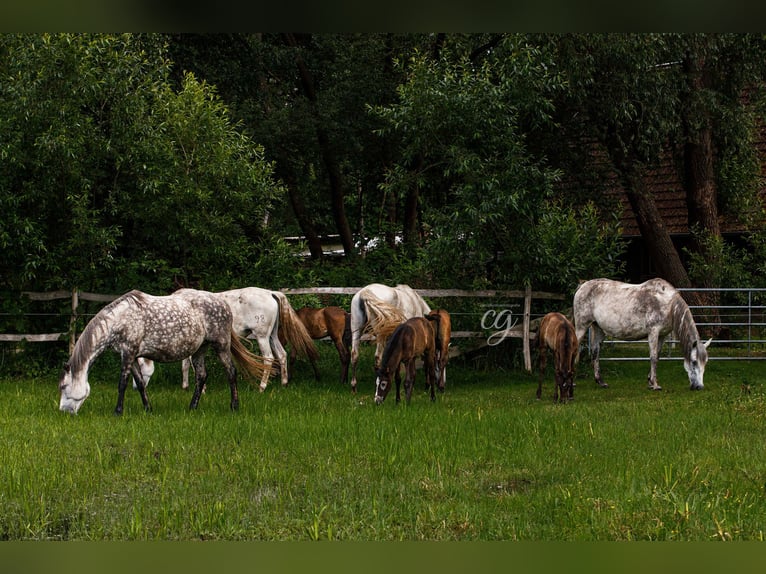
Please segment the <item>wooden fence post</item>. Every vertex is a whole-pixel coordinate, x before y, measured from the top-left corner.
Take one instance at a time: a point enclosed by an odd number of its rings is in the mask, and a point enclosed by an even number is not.
[[[524,301],[523,328],[523,348],[524,366],[527,372],[531,372],[532,368],[531,362],[530,341],[530,327],[531,305],[532,294],[530,285],[527,285],[525,290]]]

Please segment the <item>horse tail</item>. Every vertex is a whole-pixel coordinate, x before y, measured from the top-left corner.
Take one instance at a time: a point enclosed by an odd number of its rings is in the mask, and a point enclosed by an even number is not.
[[[576,335],[576,331],[572,323],[568,321],[565,325],[563,348],[566,365],[568,370],[574,371],[579,360],[579,342]]]
[[[387,339],[396,329],[400,325],[407,319],[400,309],[383,301],[368,293],[363,299],[363,303],[368,320],[365,329],[365,333],[370,333],[382,340]]]
[[[280,329],[287,343],[294,348],[297,353],[312,361],[318,360],[318,352],[315,345],[304,324],[300,319],[284,293],[276,291],[272,293],[279,305],[280,323]]]
[[[272,366],[272,361],[251,352],[242,342],[236,332],[232,329],[231,334],[230,347],[233,358],[248,377],[252,379],[261,379],[265,372],[271,374],[274,370]]]

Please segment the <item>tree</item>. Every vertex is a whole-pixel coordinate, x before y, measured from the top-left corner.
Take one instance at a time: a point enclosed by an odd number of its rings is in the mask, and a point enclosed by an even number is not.
[[[381,126],[380,118],[367,112],[369,107],[394,102],[401,73],[392,63],[422,39],[421,35],[375,34],[284,34],[238,34],[174,35],[170,37],[170,48],[178,73],[187,69],[216,86],[223,98],[254,139],[263,144],[268,158],[274,162],[275,172],[288,189],[291,212],[277,214],[285,232],[304,234],[314,259],[322,259],[320,235],[339,234],[347,256],[356,252],[355,243],[365,235],[383,233],[392,236],[387,224],[401,216],[391,196],[379,201],[378,186],[382,180],[384,166],[391,162],[393,141],[374,134]],[[372,222],[371,229],[365,229],[364,222]]]
[[[266,239],[263,218],[281,193],[261,148],[238,131],[212,87],[186,75],[178,91],[169,82],[170,63],[159,35],[45,34],[0,36],[0,205],[6,214],[0,225],[2,285],[9,289],[78,287],[92,290],[171,289],[178,284],[204,282],[211,286],[228,285],[232,277],[247,271],[258,254],[253,245]]]
[[[580,34],[537,38],[555,45],[557,60],[570,86],[558,103],[558,117],[567,130],[565,140],[595,141],[601,145],[617,175],[630,202],[643,238],[660,275],[678,287],[689,287],[693,283],[647,186],[647,174],[657,163],[661,154],[670,152],[680,157],[689,215],[689,226],[698,239],[691,250],[705,258],[706,246],[721,243],[719,222],[722,206],[738,206],[730,214],[756,205],[753,181],[759,176],[751,153],[743,153],[755,127],[752,113],[746,110],[745,90],[762,89],[764,76],[763,40],[758,36],[724,35]],[[752,105],[758,102],[757,92],[750,91]],[[712,286],[705,277],[697,276],[703,286]]]
[[[422,243],[435,284],[514,286],[528,284],[572,291],[581,277],[613,269],[619,249],[617,225],[602,222],[593,203],[578,210],[557,199],[554,186],[561,174],[550,167],[544,154],[533,153],[528,143],[529,135],[552,122],[553,96],[565,87],[549,54],[527,42],[523,35],[505,35],[488,40],[484,37],[449,37],[435,59],[431,54],[416,54],[407,63],[407,82],[399,87],[399,103],[378,109],[391,131],[401,138],[400,157],[388,174],[384,190],[406,195],[403,191],[413,186],[419,188],[427,240]]]

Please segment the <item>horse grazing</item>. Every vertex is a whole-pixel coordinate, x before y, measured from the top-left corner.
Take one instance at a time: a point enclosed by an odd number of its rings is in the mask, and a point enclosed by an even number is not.
[[[359,344],[363,333],[372,333],[376,339],[375,368],[379,367],[386,340],[396,328],[400,324],[412,317],[422,317],[430,313],[431,309],[423,299],[413,289],[406,285],[399,285],[392,287],[375,283],[364,287],[353,296],[350,307],[351,318],[350,323],[352,340],[351,347],[351,358],[352,372],[351,389],[355,394],[357,385],[356,368],[359,356]]]
[[[637,285],[628,284],[607,279],[592,279],[581,284],[574,295],[573,308],[577,339],[581,341],[586,331],[591,328],[590,341],[595,380],[602,387],[608,386],[602,380],[599,363],[600,344],[607,335],[626,340],[648,339],[650,355],[650,371],[648,377],[649,389],[662,390],[657,383],[656,370],[660,350],[668,334],[674,332],[680,342],[684,355],[684,367],[688,374],[691,390],[702,389],[705,366],[708,359],[707,348],[712,340],[702,343],[690,309],[678,291],[669,283],[662,279],[656,278]]]
[[[552,312],[545,315],[542,320],[537,333],[540,377],[536,396],[539,401],[541,394],[544,374],[546,367],[548,349],[554,353],[555,383],[553,398],[554,401],[564,402],[573,399],[574,380],[575,368],[579,347],[574,326],[562,313]]]
[[[294,352],[298,352],[313,361],[319,356],[312,340],[284,293],[255,287],[247,287],[212,294],[229,306],[232,312],[232,326],[237,336],[256,340],[267,366],[261,377],[260,390],[264,391],[267,387],[275,356],[279,364],[282,385],[287,386],[289,379],[287,354],[281,341],[289,343]],[[146,385],[154,369],[152,362],[141,358],[139,362]],[[182,388],[188,388],[188,373],[191,362],[186,358],[182,364]]]
[[[404,364],[406,370],[405,379],[406,402],[410,403],[416,372],[416,359],[422,357],[427,386],[430,390],[431,401],[435,401],[435,372],[434,368],[436,345],[436,336],[433,323],[424,317],[414,317],[399,325],[387,341],[380,366],[377,370],[375,401],[378,405],[383,403],[390,389],[392,375],[396,384],[396,402],[400,403],[400,386],[401,380],[400,365]]]
[[[303,324],[309,336],[313,339],[321,339],[329,336],[338,351],[341,367],[341,384],[346,384],[348,379],[348,372],[350,357],[351,332],[350,327],[350,313],[337,306],[330,306],[321,308],[302,307],[295,312]],[[295,361],[296,351],[291,345],[289,353],[290,371]],[[320,380],[320,375],[315,360],[310,358],[316,381]]]
[[[76,414],[89,394],[88,371],[94,360],[110,347],[121,354],[121,370],[115,414],[122,415],[124,396],[130,374],[135,378],[145,411],[151,410],[142,373],[136,360],[143,358],[164,362],[178,361],[191,355],[195,367],[196,385],[189,409],[196,409],[207,377],[204,358],[207,347],[213,348],[226,369],[231,393],[230,409],[238,410],[237,370],[232,359],[236,360],[249,376],[260,377],[266,368],[263,358],[250,353],[237,337],[232,327],[232,313],[228,305],[211,293],[190,289],[182,289],[168,296],[154,296],[135,290],[121,296],[102,309],[86,326],[62,372],[59,383],[60,399],[59,410]]]
[[[435,363],[435,375],[438,389],[443,392],[446,386],[446,368],[449,357],[449,350],[451,335],[451,318],[448,312],[443,309],[437,309],[431,311],[426,317],[426,319],[433,321],[436,338]]]

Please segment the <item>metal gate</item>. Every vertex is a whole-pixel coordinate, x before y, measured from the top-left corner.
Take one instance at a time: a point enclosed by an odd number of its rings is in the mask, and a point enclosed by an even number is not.
[[[705,292],[717,292],[720,298],[718,304],[707,306],[689,306],[700,333],[715,330],[708,360],[766,360],[766,288],[725,288],[711,289],[679,288],[678,291]],[[646,339],[639,342],[607,338],[602,344],[600,360],[604,361],[649,360]],[[677,340],[672,333],[666,340],[660,354],[660,360],[683,360]],[[637,342],[642,347],[637,349]]]

